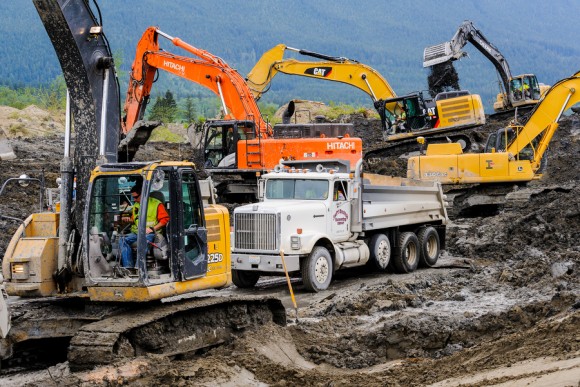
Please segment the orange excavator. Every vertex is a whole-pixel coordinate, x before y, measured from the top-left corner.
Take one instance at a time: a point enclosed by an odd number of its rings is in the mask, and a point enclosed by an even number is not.
[[[256,102],[243,77],[220,58],[161,31],[156,27],[149,27],[138,43],[125,103],[123,129],[126,137],[124,141],[136,146],[146,143],[153,127],[142,120],[157,71],[162,70],[196,83],[209,89],[219,96],[224,114],[224,119],[208,120],[204,125],[204,160],[206,170],[214,175],[236,176],[240,178],[225,180],[216,186],[221,202],[235,202],[255,200],[257,191],[257,177],[264,171],[273,169],[282,160],[347,159],[353,167],[362,156],[362,140],[350,137],[352,126],[345,124],[322,124],[300,125],[290,128],[286,124],[282,131],[271,127],[262,117]],[[173,54],[160,48],[158,36],[166,38],[176,46],[195,56],[195,58]]]

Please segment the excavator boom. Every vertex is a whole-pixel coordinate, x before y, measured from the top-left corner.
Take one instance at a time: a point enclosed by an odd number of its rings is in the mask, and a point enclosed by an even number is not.
[[[124,132],[129,132],[137,121],[143,118],[145,107],[150,95],[156,72],[160,69],[198,84],[207,88],[220,97],[226,119],[251,120],[256,122],[257,136],[265,137],[269,136],[270,128],[262,118],[259,109],[244,80],[239,74],[220,58],[212,55],[205,51],[194,47],[184,42],[180,39],[169,36],[155,27],[149,27],[144,33],[137,46],[124,108],[125,113]],[[158,39],[159,35],[165,37],[175,45],[198,57],[199,59],[173,54],[160,49]]]
[[[369,66],[362,64],[357,61],[342,57],[334,57],[292,48],[280,44],[267,51],[263,55],[246,77],[247,82],[255,98],[259,99],[278,72],[290,75],[298,75],[344,83],[356,87],[369,95],[374,102],[390,98],[396,97],[395,92],[381,74]],[[295,51],[305,55],[316,57],[325,61],[301,61],[294,59],[283,59],[285,50]]]

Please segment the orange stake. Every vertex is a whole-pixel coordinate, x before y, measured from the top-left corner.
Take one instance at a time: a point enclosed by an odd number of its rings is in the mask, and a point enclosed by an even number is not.
[[[296,301],[294,295],[293,290],[290,279],[285,262],[284,253],[284,252],[281,248],[280,253],[280,254],[285,274],[291,297],[295,311],[296,317],[296,323],[298,320],[298,309]]]

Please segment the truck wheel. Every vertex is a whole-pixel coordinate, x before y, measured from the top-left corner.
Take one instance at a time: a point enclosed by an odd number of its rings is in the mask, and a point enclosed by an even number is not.
[[[419,241],[420,251],[420,265],[424,267],[430,267],[434,266],[437,262],[440,252],[440,241],[439,236],[435,228],[431,227],[427,227],[421,229],[417,235]]]
[[[236,270],[232,269],[232,281],[237,287],[242,288],[250,288],[254,286],[258,282],[260,275],[258,272],[252,271]]]
[[[316,246],[308,257],[301,262],[301,270],[303,282],[306,289],[313,292],[317,292],[327,289],[331,281],[333,268],[331,256],[327,249],[321,246]]]
[[[370,241],[370,260],[375,268],[381,271],[386,271],[390,261],[391,255],[391,246],[390,242],[388,238],[385,234],[375,234]]]
[[[399,273],[409,273],[414,271],[418,266],[420,253],[418,237],[412,232],[404,232],[400,234],[398,248],[393,256],[393,262],[396,269]]]

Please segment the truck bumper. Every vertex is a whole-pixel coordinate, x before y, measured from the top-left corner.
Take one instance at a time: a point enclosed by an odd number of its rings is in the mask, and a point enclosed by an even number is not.
[[[232,269],[239,270],[253,271],[272,272],[284,273],[284,268],[281,256],[277,255],[269,255],[232,253]],[[285,255],[284,259],[286,266],[288,272],[297,271],[300,269],[299,262],[299,255]]]

